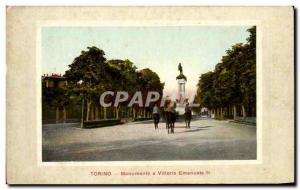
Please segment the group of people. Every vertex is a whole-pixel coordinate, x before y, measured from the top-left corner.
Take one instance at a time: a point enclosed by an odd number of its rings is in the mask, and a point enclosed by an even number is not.
[[[165,110],[165,114],[166,128],[168,131],[168,133],[174,133],[174,130],[176,118],[176,104],[175,102],[170,100],[171,101],[166,101],[164,109]],[[185,106],[185,114],[184,112],[185,118],[186,128],[190,128],[191,116],[192,116],[191,111],[191,109],[188,102]],[[153,117],[155,128],[156,129],[158,129],[158,125],[160,118],[160,112],[159,108],[156,103],[153,108]]]

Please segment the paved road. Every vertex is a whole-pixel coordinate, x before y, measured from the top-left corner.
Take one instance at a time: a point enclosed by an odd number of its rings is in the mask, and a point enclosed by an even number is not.
[[[190,129],[185,128],[184,122],[177,122],[175,128],[175,134],[167,134],[165,127],[165,123],[160,123],[158,131],[154,129],[154,125],[148,121],[101,128],[89,129],[79,129],[79,123],[71,126],[61,125],[43,125],[43,161],[105,161],[168,160],[239,160],[256,159],[256,127],[247,125],[234,123],[226,121],[221,121],[206,119],[200,120],[193,120]]]

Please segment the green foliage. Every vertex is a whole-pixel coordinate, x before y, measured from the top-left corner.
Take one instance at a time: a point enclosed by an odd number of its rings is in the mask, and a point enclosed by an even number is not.
[[[138,88],[142,93],[143,102],[145,103],[145,101],[147,97],[147,93],[150,91],[154,91],[158,92],[161,96],[162,97],[164,85],[164,83],[161,83],[159,76],[149,68],[146,68],[141,70],[137,72],[138,78]],[[155,104],[151,102],[150,107],[151,107]],[[158,101],[160,101],[159,99]]]
[[[45,84],[43,84],[42,87],[42,98],[43,106],[51,108],[62,107],[62,106],[66,106],[68,103],[67,98],[68,100],[67,95],[65,89],[61,88],[46,88]]]
[[[153,91],[157,91],[162,95],[164,84],[160,82],[159,76],[154,72],[149,69],[143,69],[137,72],[137,67],[129,60],[122,60],[118,59],[106,60],[104,51],[96,47],[87,47],[87,50],[81,51],[80,55],[76,57],[70,65],[64,76],[67,81],[67,86],[63,88],[47,88],[43,82],[42,91],[43,110],[48,111],[68,105],[72,107],[77,107],[82,105],[82,98],[84,98],[84,111],[86,115],[86,120],[90,119],[90,112],[95,112],[95,107],[99,108],[99,96],[105,91],[127,91],[131,97],[136,91],[142,90],[142,92]],[[106,100],[110,101],[114,98],[107,95]],[[81,108],[79,113],[74,114],[76,115],[81,115]],[[121,105],[125,104],[129,102],[124,102]],[[112,115],[114,113],[106,113]],[[114,109],[110,109],[111,112]]]
[[[80,55],[74,59],[73,63],[69,67],[70,69],[66,71],[65,76],[67,78],[69,91],[74,93],[79,92],[86,94],[90,98],[97,92],[105,90],[105,84],[110,82],[112,76],[108,74],[111,72],[104,56],[105,55],[104,51],[96,47],[88,47],[88,51],[82,51]],[[81,85],[77,85],[79,81],[83,81]]]
[[[208,107],[206,108],[212,109],[229,106],[243,105],[249,110],[250,110],[256,107],[256,27],[252,27],[247,30],[251,35],[247,38],[247,43],[245,44],[238,43],[231,47],[222,58],[220,63],[215,66],[215,70],[212,72],[208,72],[201,75],[199,79],[197,92],[195,100],[203,107]]]
[[[138,80],[137,70],[136,72],[137,68],[130,60],[122,60],[117,59],[113,60],[109,60],[108,63],[112,71],[111,76],[113,76],[112,81],[112,90],[117,91],[119,90],[126,91],[129,93],[134,93],[135,90],[138,85],[137,78]]]
[[[161,95],[164,87],[164,83],[161,83],[160,80],[159,76],[154,72],[151,69],[147,68],[145,69],[143,69],[138,72],[138,79],[139,87],[142,92],[155,91],[159,92]]]

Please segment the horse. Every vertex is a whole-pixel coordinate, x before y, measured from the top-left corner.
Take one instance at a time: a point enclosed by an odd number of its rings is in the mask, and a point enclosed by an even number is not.
[[[158,125],[160,118],[159,119],[159,114],[153,114],[154,123],[155,127],[155,129],[158,129]]]
[[[190,128],[191,116],[192,115],[190,110],[186,112],[185,113],[185,118],[186,128]]]
[[[175,109],[176,105],[175,103],[170,101],[166,101],[165,108],[165,113],[166,125],[166,129],[168,129],[168,134],[171,133],[175,134],[174,133],[174,130],[176,118],[176,114]],[[171,104],[172,102],[172,106]]]
[[[171,133],[175,134],[174,133],[174,130],[176,118],[176,114],[172,112],[169,112],[169,111],[165,113],[166,115],[166,127],[168,130],[168,134]]]

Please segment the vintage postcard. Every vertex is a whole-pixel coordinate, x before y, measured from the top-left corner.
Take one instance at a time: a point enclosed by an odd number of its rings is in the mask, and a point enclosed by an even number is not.
[[[7,7],[7,184],[14,184],[268,184],[294,183],[294,7]]]

